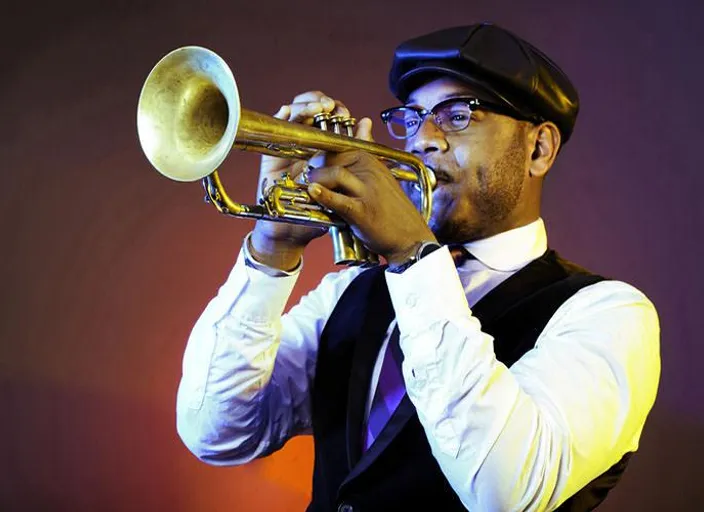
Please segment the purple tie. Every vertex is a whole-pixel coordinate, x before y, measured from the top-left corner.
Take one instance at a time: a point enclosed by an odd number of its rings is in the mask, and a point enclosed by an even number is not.
[[[363,450],[368,450],[389,420],[405,394],[405,388],[401,368],[403,357],[399,344],[400,333],[397,326],[393,331],[386,348],[376,390],[373,399],[364,435]],[[463,246],[450,246],[450,252],[457,267],[461,265],[468,259],[473,259],[470,254]]]
[[[398,406],[405,393],[405,388],[401,368],[402,357],[399,345],[399,329],[395,328],[387,345],[383,360],[378,383],[373,399],[364,436],[364,451],[369,449]]]

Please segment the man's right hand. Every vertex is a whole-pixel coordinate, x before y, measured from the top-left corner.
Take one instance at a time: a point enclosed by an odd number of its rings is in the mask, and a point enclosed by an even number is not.
[[[259,262],[274,268],[287,271],[291,270],[299,264],[304,250],[308,243],[326,233],[327,228],[305,226],[288,223],[258,220],[251,236],[249,250],[253,257]],[[341,102],[336,101],[319,91],[311,91],[297,95],[291,104],[282,106],[274,117],[291,122],[312,125],[314,116],[323,112],[335,115],[350,116],[349,110]],[[307,168],[309,162],[275,157],[264,155],[261,162],[258,191],[258,200],[263,189],[271,185],[273,181],[281,178],[282,173],[288,172],[294,180]]]

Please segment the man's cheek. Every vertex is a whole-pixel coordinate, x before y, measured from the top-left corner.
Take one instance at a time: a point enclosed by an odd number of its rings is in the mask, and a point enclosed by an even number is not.
[[[467,145],[459,145],[454,148],[453,153],[455,161],[459,169],[465,169],[470,167],[472,157],[473,153]]]

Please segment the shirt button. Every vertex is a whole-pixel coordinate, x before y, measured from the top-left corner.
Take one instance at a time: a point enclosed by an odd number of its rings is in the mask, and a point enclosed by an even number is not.
[[[417,389],[421,386],[424,385],[427,379],[427,373],[426,369],[422,367],[412,368],[411,371],[412,381],[411,385],[413,389]]]
[[[338,506],[337,511],[340,512],[354,512],[354,507],[351,505],[346,503],[342,503]]]

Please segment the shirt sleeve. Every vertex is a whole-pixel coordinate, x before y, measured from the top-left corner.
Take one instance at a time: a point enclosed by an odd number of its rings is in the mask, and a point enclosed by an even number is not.
[[[183,359],[182,376],[177,395],[177,430],[185,445],[200,459],[213,465],[230,465],[241,464],[276,451],[290,438],[296,435],[309,433],[311,428],[310,391],[314,375],[318,341],[328,317],[346,287],[358,273],[360,269],[348,269],[326,275],[320,284],[283,316],[284,309],[299,275],[300,268],[290,273],[278,273],[248,259],[245,244],[227,280],[199,317],[189,337]]]
[[[493,338],[482,331],[479,320],[472,315],[449,253],[445,248],[431,254],[400,275],[385,273],[401,332],[400,344],[404,354],[403,372],[409,397],[415,406],[434,455],[446,477],[466,507],[471,510],[552,510],[614,464],[626,453],[636,450],[644,423],[655,399],[660,375],[659,320],[653,304],[637,289],[618,281],[603,281],[580,290],[557,310],[537,340],[536,346],[510,368],[497,361],[493,349]]]

